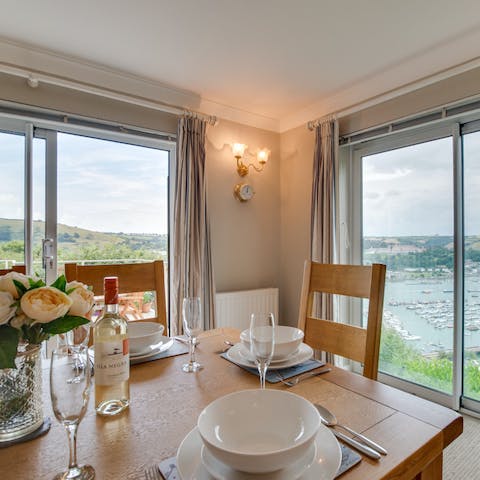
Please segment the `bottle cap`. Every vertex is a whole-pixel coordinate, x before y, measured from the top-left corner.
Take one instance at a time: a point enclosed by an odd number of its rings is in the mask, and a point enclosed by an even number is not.
[[[109,305],[118,303],[118,277],[114,276],[109,277],[104,277],[104,290],[105,304],[109,304]]]

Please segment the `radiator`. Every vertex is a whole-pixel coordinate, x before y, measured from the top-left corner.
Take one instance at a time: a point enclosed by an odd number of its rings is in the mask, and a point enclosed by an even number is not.
[[[276,323],[278,324],[278,311],[279,295],[278,288],[267,288],[261,289],[241,291],[217,293],[215,299],[215,303],[216,327],[231,327],[243,330],[249,327],[251,313],[274,313]]]

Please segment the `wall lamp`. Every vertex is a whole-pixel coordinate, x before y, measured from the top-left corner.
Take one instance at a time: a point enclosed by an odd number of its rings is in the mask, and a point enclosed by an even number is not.
[[[256,155],[256,158],[259,165],[258,167],[253,163],[246,164],[241,160],[247,156],[251,157],[255,156],[247,151],[248,146],[244,144],[238,143],[233,143],[232,148],[233,154],[237,162],[237,171],[239,175],[243,177],[247,175],[250,167],[253,167],[257,172],[261,172],[268,160],[270,153],[268,149],[264,148],[258,151]]]

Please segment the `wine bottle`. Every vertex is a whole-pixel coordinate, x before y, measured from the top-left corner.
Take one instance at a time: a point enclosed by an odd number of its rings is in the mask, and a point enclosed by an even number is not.
[[[104,297],[105,305],[103,315],[95,322],[94,330],[95,408],[98,414],[106,416],[116,415],[129,407],[129,351],[127,331],[127,321],[119,314],[118,295],[118,277],[104,277]]]

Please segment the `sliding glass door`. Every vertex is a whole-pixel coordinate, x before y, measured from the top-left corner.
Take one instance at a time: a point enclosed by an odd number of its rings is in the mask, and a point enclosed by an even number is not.
[[[339,221],[349,225],[353,238],[352,247],[344,259],[357,263],[386,263],[387,269],[379,370],[379,378],[383,381],[455,408],[462,406],[480,412],[480,215],[477,207],[480,203],[480,122],[464,124],[447,124],[367,142],[350,149],[350,156],[344,155],[342,171],[352,186],[351,192],[340,194],[341,203],[351,206]]]
[[[62,271],[65,261],[87,263],[108,263],[162,259],[168,264],[169,198],[169,170],[174,144],[157,139],[91,129],[53,128],[17,120],[0,119],[0,167],[2,171],[2,191],[0,195],[0,268],[9,268],[15,264],[26,264],[29,271],[45,278],[49,283]]]
[[[478,209],[480,202],[480,131],[469,133],[463,135],[464,179],[465,230],[464,251],[465,262],[464,315],[464,328],[463,332],[464,344],[463,387],[464,403],[471,408],[479,410],[480,392],[480,213]]]

